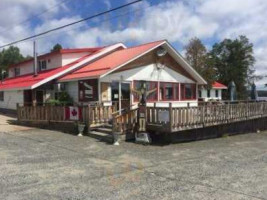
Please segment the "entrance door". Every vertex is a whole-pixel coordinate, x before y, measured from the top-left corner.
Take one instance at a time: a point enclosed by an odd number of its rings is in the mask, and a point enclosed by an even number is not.
[[[31,106],[32,104],[32,99],[33,101],[32,96],[32,90],[24,90],[24,106]]]
[[[44,92],[42,91],[36,91],[36,99],[37,105],[43,105],[44,97]]]
[[[122,109],[129,108],[130,108],[130,83],[121,83],[121,105]],[[112,92],[112,101],[115,102],[119,102],[119,82],[112,82],[111,86]]]

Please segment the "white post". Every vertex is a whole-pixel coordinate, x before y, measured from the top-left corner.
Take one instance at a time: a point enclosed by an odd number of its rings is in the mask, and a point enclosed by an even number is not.
[[[121,116],[121,107],[122,109],[121,104],[121,97],[122,93],[121,88],[121,79],[119,82],[119,113]]]

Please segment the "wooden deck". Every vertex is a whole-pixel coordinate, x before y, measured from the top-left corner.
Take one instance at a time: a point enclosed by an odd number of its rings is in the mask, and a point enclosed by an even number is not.
[[[168,107],[147,107],[147,130],[162,133],[169,133],[200,128],[232,123],[254,119],[267,117],[267,102],[237,102],[232,104],[228,102],[223,104],[211,105],[207,104],[196,107],[172,107],[171,102]],[[89,130],[94,127],[113,122],[113,131],[124,134],[129,131],[133,131],[137,129],[137,117],[138,109],[136,109],[125,111],[120,115],[116,111],[114,106],[104,106],[101,105],[97,106],[86,106],[82,107],[82,119],[81,121],[87,125]],[[66,122],[65,115],[65,108],[61,106],[18,106],[17,110],[18,116],[18,120],[23,121],[62,122]]]
[[[231,123],[253,119],[267,117],[267,102],[249,102],[245,103],[241,103],[231,104],[230,103],[219,105],[206,105],[195,107],[173,108],[171,103],[168,108],[161,108],[155,107],[147,108],[147,126],[148,130],[163,132],[176,132],[186,130],[201,128],[205,127]]]

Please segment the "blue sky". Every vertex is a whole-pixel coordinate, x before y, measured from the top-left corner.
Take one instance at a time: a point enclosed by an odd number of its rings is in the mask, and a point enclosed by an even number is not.
[[[200,38],[209,50],[215,42],[219,42],[225,38],[235,38],[241,35],[246,35],[254,45],[254,54],[257,61],[255,65],[257,74],[267,74],[267,57],[265,56],[267,49],[267,0],[193,0],[189,1],[183,0],[145,0],[143,2],[116,12],[98,18],[85,23],[52,33],[38,39],[38,49],[39,53],[46,53],[56,43],[61,43],[65,48],[80,47],[87,47],[107,45],[119,42],[123,42],[128,45],[134,45],[157,40],[166,39],[183,54],[183,47],[191,38],[196,37]],[[37,0],[0,0],[0,45],[4,44],[53,28],[57,27],[132,1],[134,0],[45,0],[41,1]],[[25,55],[32,53],[32,41],[17,44]],[[19,23],[28,19],[26,23]],[[263,80],[259,83],[267,82]]]

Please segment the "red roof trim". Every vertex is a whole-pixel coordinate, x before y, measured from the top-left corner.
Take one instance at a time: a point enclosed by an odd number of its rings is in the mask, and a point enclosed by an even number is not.
[[[228,87],[223,84],[215,81],[212,85],[212,88],[224,89],[228,89],[226,88]]]

